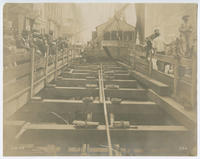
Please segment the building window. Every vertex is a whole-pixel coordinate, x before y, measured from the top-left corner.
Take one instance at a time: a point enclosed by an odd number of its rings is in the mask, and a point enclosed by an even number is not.
[[[110,32],[105,32],[104,35],[104,40],[110,40]]]

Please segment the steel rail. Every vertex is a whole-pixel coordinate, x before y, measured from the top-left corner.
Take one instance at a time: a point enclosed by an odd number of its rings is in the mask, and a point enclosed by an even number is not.
[[[108,145],[109,156],[112,156],[112,147],[110,133],[109,126],[108,117],[106,103],[104,90],[103,75],[102,64],[100,65],[99,76],[99,84],[100,98],[100,102],[103,103],[104,109],[104,114],[105,120],[106,130]]]

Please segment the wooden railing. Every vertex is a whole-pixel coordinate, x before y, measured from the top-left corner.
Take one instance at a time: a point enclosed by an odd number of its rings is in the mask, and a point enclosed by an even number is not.
[[[3,84],[3,97],[4,117],[7,118],[10,116],[26,103],[41,90],[44,86],[57,77],[61,72],[62,68],[68,64],[72,63],[73,59],[77,57],[73,54],[80,54],[80,49],[73,48],[69,48],[61,52],[56,51],[55,55],[49,55],[49,48],[44,56],[40,55],[40,56],[35,53],[35,48],[30,51],[19,53],[13,53],[12,55],[6,56],[6,53],[4,53]]]
[[[132,49],[129,50],[129,64],[131,65],[133,69],[146,75],[154,79],[164,83],[167,84],[170,88],[173,99],[174,98],[179,102],[181,102],[185,107],[194,108],[196,109],[197,101],[196,103],[197,89],[197,52],[196,47],[193,47],[192,56],[191,58],[187,58],[174,55],[175,56],[171,55],[170,56],[166,55],[161,55],[157,54],[149,56],[148,60],[147,61],[145,49],[142,45],[137,45],[134,50]],[[154,69],[153,70],[152,63],[153,58],[160,61],[165,62],[173,66],[173,70],[174,70],[172,74],[167,74]],[[192,73],[187,75],[187,77],[185,76],[180,75],[182,67],[184,69],[191,70]]]

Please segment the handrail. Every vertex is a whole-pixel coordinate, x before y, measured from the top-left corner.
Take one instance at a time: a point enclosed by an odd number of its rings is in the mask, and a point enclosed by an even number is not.
[[[179,96],[180,92],[178,92],[178,90],[180,86],[180,82],[185,80],[180,74],[180,70],[178,69],[183,68],[190,69],[192,70],[191,79],[191,86],[187,84],[188,86],[192,87],[191,90],[191,98],[190,102],[194,108],[196,102],[194,102],[196,97],[196,83],[197,65],[196,54],[195,50],[193,50],[193,54],[191,58],[189,58],[178,56],[178,52],[173,55],[166,55],[154,54],[154,56],[151,52],[148,60],[145,56],[146,56],[145,47],[141,45],[140,46],[136,45],[137,46],[133,49],[129,49],[129,55],[132,62],[130,62],[130,64],[134,70],[138,66],[136,65],[137,63],[141,64],[142,68],[138,68],[139,70],[142,69],[141,71],[143,71],[145,68],[147,73],[148,71],[148,76],[154,78],[156,77],[152,77],[152,72],[153,68],[152,65],[153,59],[156,59],[163,62],[173,65],[174,69],[174,73],[172,78],[172,75],[171,78],[173,81],[173,97],[177,98]],[[144,67],[146,66],[147,68]]]

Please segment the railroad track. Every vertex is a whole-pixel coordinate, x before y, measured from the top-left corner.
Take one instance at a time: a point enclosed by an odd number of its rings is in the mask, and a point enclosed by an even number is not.
[[[187,155],[189,146],[185,139],[190,135],[189,130],[182,124],[169,114],[155,101],[148,97],[148,89],[142,85],[138,78],[134,79],[126,68],[109,61],[108,63],[90,64],[75,64],[65,68],[61,75],[53,82],[48,85],[41,91],[28,103],[19,110],[5,123],[6,127],[4,134],[7,142],[5,145],[7,154],[12,155],[98,155]]]

